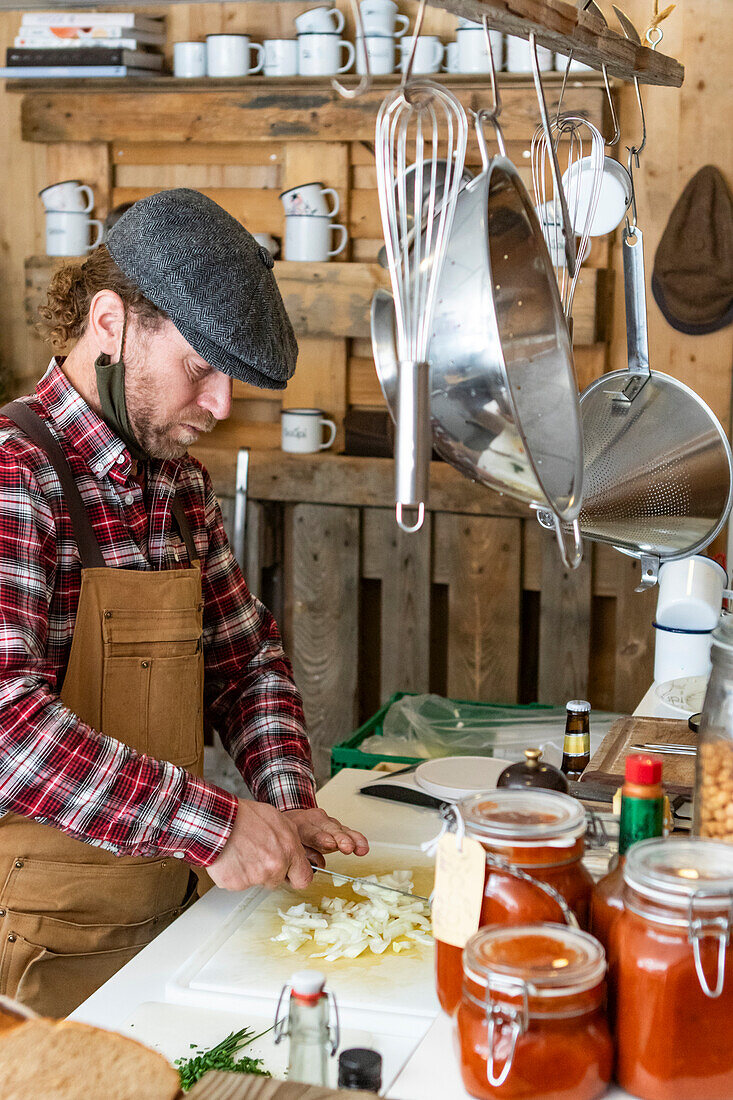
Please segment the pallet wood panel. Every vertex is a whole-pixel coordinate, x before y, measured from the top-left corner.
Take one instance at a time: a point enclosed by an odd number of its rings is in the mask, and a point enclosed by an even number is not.
[[[245,167],[250,166],[257,167],[265,163],[272,167],[281,166],[285,146],[270,142],[265,150],[259,145],[246,142],[213,144],[176,143],[165,141],[150,142],[138,141],[123,142],[113,141],[111,145],[111,159],[115,166],[124,167],[146,165],[225,165]]]
[[[286,638],[297,682],[301,687],[305,713],[310,735],[316,775],[320,783],[330,775],[330,747],[356,727],[357,715],[359,532],[359,513],[357,508],[298,504],[287,510],[286,531],[291,550],[288,593]]]
[[[446,625],[448,656],[448,693],[450,697],[477,700],[513,701],[517,700],[519,667],[520,570],[521,524],[516,520],[487,517],[450,517],[441,513],[434,517],[434,551],[433,574],[435,582],[448,585],[448,621]]]
[[[584,559],[576,570],[570,570],[561,562],[556,541],[553,537],[541,539],[540,625],[538,679],[538,697],[544,701],[562,705],[570,698],[586,698],[588,693],[592,579],[591,558],[591,544],[585,543]]]
[[[431,517],[417,534],[407,535],[396,525],[393,509],[366,509],[363,513],[362,548],[362,571],[364,576],[381,580],[381,598],[380,697],[386,699],[397,691],[428,692],[429,686],[430,654]]]
[[[244,134],[249,142],[296,140],[332,142],[373,141],[376,113],[387,89],[396,85],[396,77],[376,78],[373,89],[353,100],[340,99],[327,79],[270,82],[249,78],[213,85],[211,81],[177,81],[175,90],[158,90],[161,80],[166,89],[172,88],[172,77],[134,85],[122,80],[112,89],[109,82],[87,82],[81,91],[76,84],[39,90],[20,86],[22,135],[25,141],[46,142],[86,141],[153,142],[241,143]],[[520,81],[504,82],[502,124],[507,141],[526,141],[537,123],[537,104],[534,91],[525,77]],[[596,94],[590,104],[583,88],[574,85],[566,90],[563,109],[579,112],[603,129],[603,100]],[[466,108],[474,110],[491,107],[491,93],[486,86],[464,78],[445,79]],[[548,109],[552,112],[558,104],[559,82],[553,79],[547,82]]]

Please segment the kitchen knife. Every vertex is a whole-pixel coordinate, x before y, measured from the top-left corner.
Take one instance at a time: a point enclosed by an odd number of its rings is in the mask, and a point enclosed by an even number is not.
[[[684,755],[697,756],[697,747],[692,745],[669,743],[640,743],[631,745],[631,749],[648,751],[661,754]]]
[[[389,783],[385,781],[379,781],[359,789],[359,793],[372,797],[394,801],[436,810],[440,810],[446,802],[436,797],[415,789]]]
[[[334,878],[346,880],[352,883],[374,887],[379,889],[397,893],[415,900],[419,900],[427,903],[429,899],[425,897],[418,895],[373,881],[351,876],[320,867],[311,862],[310,865],[314,871],[327,874]]]

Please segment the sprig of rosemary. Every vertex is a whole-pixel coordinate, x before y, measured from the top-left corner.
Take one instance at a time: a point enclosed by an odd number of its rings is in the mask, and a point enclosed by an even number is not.
[[[178,1070],[181,1088],[184,1093],[188,1092],[199,1079],[210,1070],[220,1070],[238,1073],[245,1073],[270,1077],[270,1072],[263,1067],[263,1059],[246,1056],[235,1058],[244,1048],[269,1032],[272,1027],[256,1035],[253,1029],[244,1028],[239,1031],[231,1033],[217,1045],[207,1050],[202,1050],[192,1043],[191,1048],[199,1052],[190,1058],[179,1058],[174,1063]]]

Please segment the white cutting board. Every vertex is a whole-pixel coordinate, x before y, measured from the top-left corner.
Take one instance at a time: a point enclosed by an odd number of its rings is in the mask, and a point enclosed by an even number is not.
[[[396,847],[418,848],[440,832],[442,823],[438,811],[401,803],[397,803],[360,794],[358,788],[369,785],[377,779],[381,773],[359,769],[341,769],[317,795],[318,804],[330,815],[335,817],[345,824],[354,826],[364,833],[371,844],[386,844]],[[414,773],[402,780],[397,776],[391,781],[414,787]]]
[[[138,1007],[118,1030],[156,1050],[172,1063],[177,1059],[191,1057],[196,1053],[190,1046],[208,1049],[223,1040],[227,1035],[246,1026],[255,1029],[258,1034],[270,1028],[274,1017],[206,1010],[157,1002],[145,1002]],[[417,1040],[361,1029],[343,1028],[337,1055],[329,1061],[329,1084],[335,1088],[337,1083],[339,1052],[355,1046],[378,1050],[383,1059],[382,1074],[383,1089],[387,1090],[414,1049]],[[244,1050],[252,1057],[262,1058],[265,1066],[274,1077],[285,1079],[288,1056],[288,1041],[275,1045],[272,1030]]]
[[[284,944],[271,942],[283,925],[277,912],[305,900],[315,904],[324,896],[340,896],[350,899],[355,896],[348,886],[335,887],[327,876],[316,874],[308,890],[299,892],[285,886],[271,892],[259,889],[250,891],[228,919],[180,968],[166,986],[167,1000],[243,1013],[256,1011],[265,1016],[272,1012],[283,988],[298,969],[310,968],[325,971],[328,987],[335,995],[343,1025],[371,1029],[416,1036],[439,1009],[434,986],[434,945],[417,945],[398,954],[388,951],[379,956],[368,952],[356,959],[342,959],[331,962],[309,959],[313,947],[305,943],[297,952],[289,952]],[[339,854],[327,858],[329,867],[353,875],[385,874],[394,869],[414,870],[414,893],[428,896],[433,886],[434,862],[421,851],[375,844],[368,855],[360,859]]]

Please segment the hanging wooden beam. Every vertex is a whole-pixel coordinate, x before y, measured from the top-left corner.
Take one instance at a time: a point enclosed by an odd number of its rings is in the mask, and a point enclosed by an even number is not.
[[[577,9],[575,5],[564,0],[440,0],[432,5],[479,22],[485,14],[490,26],[504,33],[526,39],[533,30],[538,44],[565,55],[573,51],[574,58],[599,70],[604,63],[610,75],[626,81],[637,78],[641,83],[680,87],[684,79],[684,67],[676,60],[648,47],[637,45],[603,24],[597,17]]]

